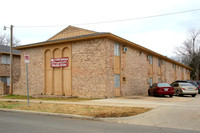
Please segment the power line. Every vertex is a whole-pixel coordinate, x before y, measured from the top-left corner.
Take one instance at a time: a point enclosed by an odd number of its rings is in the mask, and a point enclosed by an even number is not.
[[[193,10],[188,10],[177,12],[168,13],[164,14],[155,15],[140,17],[133,18],[127,19],[116,20],[108,21],[95,22],[89,23],[73,24],[71,25],[90,25],[95,24],[110,23],[118,22],[127,21],[135,20],[146,19],[160,17],[174,15],[186,13],[190,12],[199,11],[200,11],[200,9],[191,9]],[[37,27],[63,27],[68,25],[52,25],[50,26],[14,26],[17,27],[34,27],[32,28]]]
[[[148,16],[142,17],[133,18],[127,19],[118,20],[108,21],[97,22],[91,23],[79,24],[75,24],[78,25],[86,25],[93,24],[106,23],[110,23],[124,21],[137,20],[141,19],[145,19],[159,17],[173,15],[185,13],[197,11],[199,11],[200,9],[195,9],[191,10],[177,12],[169,13],[157,15]]]

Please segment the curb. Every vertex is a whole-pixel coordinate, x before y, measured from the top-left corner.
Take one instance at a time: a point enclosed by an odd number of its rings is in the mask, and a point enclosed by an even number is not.
[[[76,115],[70,114],[53,113],[45,112],[41,112],[33,111],[23,110],[9,109],[4,109],[0,108],[0,111],[6,112],[10,112],[23,113],[32,114],[39,115],[54,116],[58,117],[71,118],[77,119],[92,120],[101,121],[101,119],[87,116]]]

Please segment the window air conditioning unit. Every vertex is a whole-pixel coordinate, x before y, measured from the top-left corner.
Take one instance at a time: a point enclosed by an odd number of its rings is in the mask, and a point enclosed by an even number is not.
[[[150,56],[148,56],[148,60],[151,60],[153,58]]]
[[[127,52],[127,50],[128,48],[124,46],[123,47],[123,52]]]

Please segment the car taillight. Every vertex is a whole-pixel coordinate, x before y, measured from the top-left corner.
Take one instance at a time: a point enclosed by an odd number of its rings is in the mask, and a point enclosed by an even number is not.
[[[165,89],[159,88],[158,89],[159,91],[163,91]]]

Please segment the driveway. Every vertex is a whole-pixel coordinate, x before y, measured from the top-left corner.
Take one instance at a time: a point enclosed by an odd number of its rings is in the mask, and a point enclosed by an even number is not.
[[[179,97],[175,96],[173,98],[165,97],[158,97],[138,96],[128,97],[116,99],[110,99],[110,102],[116,102],[123,103],[121,102],[127,103],[125,104],[130,103],[129,105],[134,104],[139,107],[153,107],[154,109],[150,111],[136,116],[120,118],[114,118],[104,119],[102,120],[113,122],[130,124],[143,125],[149,126],[164,127],[174,128],[185,129],[197,130],[200,131],[200,125],[199,127],[200,121],[200,95],[199,95],[194,98],[190,96]],[[108,99],[107,102],[109,101]]]

